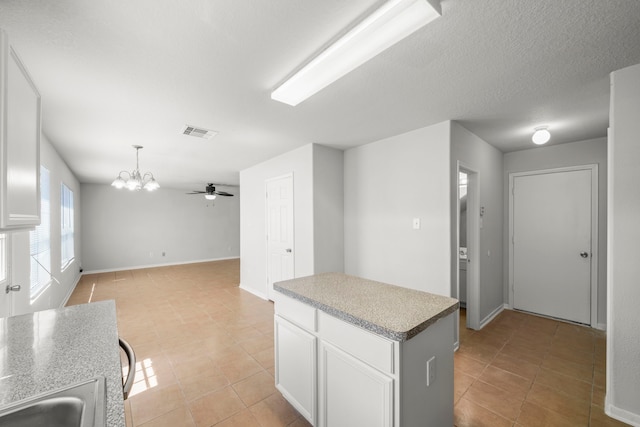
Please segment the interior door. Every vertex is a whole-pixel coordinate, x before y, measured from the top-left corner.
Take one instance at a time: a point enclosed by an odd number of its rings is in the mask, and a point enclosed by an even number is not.
[[[6,292],[7,286],[9,285],[7,264],[8,256],[7,257],[8,249],[8,238],[6,234],[0,233],[0,318],[5,317],[9,317],[11,314],[11,302],[12,304],[11,292]]]
[[[513,271],[513,298],[514,308],[586,324],[591,324],[592,200],[592,170],[583,169],[518,176],[513,177],[512,213]]]
[[[273,283],[284,280],[294,278],[294,225],[293,190],[293,174],[266,181],[267,238],[267,290],[268,298],[273,300]]]

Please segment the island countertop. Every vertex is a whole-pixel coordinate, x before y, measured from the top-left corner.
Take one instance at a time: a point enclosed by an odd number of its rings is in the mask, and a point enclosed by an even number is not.
[[[0,318],[0,406],[41,393],[58,389],[99,376],[105,376],[107,389],[106,419],[108,427],[124,427],[125,423],[120,359],[115,302],[111,301],[98,302],[42,311],[8,318]]]
[[[439,319],[453,313],[460,306],[456,299],[360,278],[340,273],[323,273],[274,283],[274,290],[312,306],[338,318],[395,341],[406,341],[417,335]]]

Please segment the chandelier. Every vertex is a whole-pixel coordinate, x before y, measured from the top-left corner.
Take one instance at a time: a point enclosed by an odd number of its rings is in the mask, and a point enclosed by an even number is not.
[[[131,172],[125,171],[121,171],[116,179],[112,183],[111,185],[118,189],[126,188],[132,191],[137,191],[141,189],[144,189],[148,191],[153,191],[159,188],[160,186],[151,172],[147,172],[142,175],[139,170],[139,162],[138,153],[144,146],[136,145],[131,146],[136,149],[136,168]]]

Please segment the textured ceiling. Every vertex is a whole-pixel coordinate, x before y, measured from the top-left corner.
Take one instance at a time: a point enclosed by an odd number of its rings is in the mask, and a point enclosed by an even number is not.
[[[30,71],[43,97],[43,131],[82,182],[110,183],[120,169],[132,169],[136,161],[132,143],[146,146],[140,153],[140,169],[152,171],[163,187],[199,189],[207,182],[238,183],[238,171],[291,149],[313,142],[344,149],[450,119],[455,120],[503,152],[531,148],[530,137],[534,126],[548,123],[554,144],[605,136],[608,124],[609,72],[640,62],[640,0],[442,0],[443,16],[294,108],[271,100],[270,91],[353,22],[384,2],[380,0],[135,0],[0,0],[0,23]],[[180,133],[186,123],[221,132],[211,141],[184,136]]]

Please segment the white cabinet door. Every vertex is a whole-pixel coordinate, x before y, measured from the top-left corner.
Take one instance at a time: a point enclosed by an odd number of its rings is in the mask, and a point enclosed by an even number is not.
[[[0,30],[0,151],[2,155],[0,159],[0,229],[32,228],[40,223],[39,163],[40,123],[40,95],[23,64],[14,50],[10,47],[5,33]]]
[[[393,423],[393,379],[334,346],[321,340],[320,349],[320,397],[319,401],[320,425],[324,427],[352,427],[356,426],[379,427],[391,427]]]
[[[283,395],[312,425],[316,425],[316,356],[317,348],[316,344],[317,338],[299,327],[276,315],[275,320],[275,361],[276,375],[275,380],[277,388]]]

